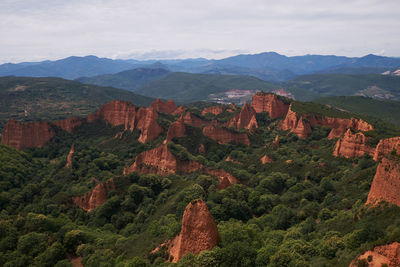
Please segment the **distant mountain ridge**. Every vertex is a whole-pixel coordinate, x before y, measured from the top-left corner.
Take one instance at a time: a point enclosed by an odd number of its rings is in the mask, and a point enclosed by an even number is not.
[[[310,74],[318,72],[333,72],[330,70],[353,69],[353,73],[357,73],[356,68],[370,69],[368,73],[372,73],[372,69],[376,69],[377,73],[388,70],[392,70],[400,67],[400,58],[378,56],[374,55],[369,55],[362,57],[350,57],[330,55],[309,55],[288,57],[274,52],[266,52],[257,54],[239,55],[217,60],[210,60],[201,58],[197,59],[153,60],[116,60],[105,58],[99,58],[95,56],[77,57],[70,57],[63,59],[54,61],[32,62],[27,62],[15,64],[8,63],[0,65],[0,76],[12,76],[46,77],[50,76],[71,79],[75,79],[81,77],[89,77],[106,74],[112,74],[127,70],[138,68],[148,67],[156,63],[160,66],[152,66],[152,68],[159,67],[167,69],[171,71],[178,72],[219,74],[228,74],[251,75],[267,81],[284,81],[289,80],[299,75]]]

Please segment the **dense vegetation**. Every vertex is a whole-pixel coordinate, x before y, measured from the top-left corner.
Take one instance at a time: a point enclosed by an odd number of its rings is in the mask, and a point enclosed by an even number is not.
[[[174,139],[168,148],[181,160],[196,160],[212,168],[223,168],[239,179],[241,183],[220,191],[216,190],[217,179],[203,174],[196,173],[161,176],[149,174],[133,174],[122,177],[122,170],[139,153],[161,144],[165,138],[165,133],[149,144],[137,143],[138,132],[126,132],[119,138],[114,138],[122,127],[111,127],[101,122],[82,125],[73,135],[61,131],[50,144],[42,148],[19,151],[0,145],[0,266],[71,266],[69,259],[81,256],[84,266],[170,266],[165,261],[165,251],[161,250],[155,254],[149,253],[155,247],[179,233],[184,208],[192,199],[203,198],[217,224],[222,241],[216,248],[198,255],[188,254],[179,262],[179,266],[346,266],[359,253],[375,245],[400,240],[400,208],[388,205],[368,209],[364,205],[377,165],[369,156],[354,159],[336,158],[332,156],[334,142],[327,139],[329,128],[315,127],[310,137],[303,140],[292,134],[287,134],[277,129],[278,120],[273,120],[266,114],[258,114],[259,127],[251,137],[252,146],[236,145],[221,145],[202,135],[201,130],[188,126],[186,137]],[[90,213],[86,213],[73,204],[71,196],[83,194],[95,186],[96,181],[104,181],[114,177],[116,189],[110,192],[105,203]],[[72,160],[72,168],[65,168],[67,154],[72,144],[76,147]],[[176,117],[161,115],[158,122],[166,129]],[[259,160],[264,154],[275,160],[272,164],[261,165]],[[387,134],[387,129],[378,125],[374,135]],[[278,133],[280,137],[280,148],[270,145]],[[199,144],[205,144],[206,154],[198,153]],[[226,115],[220,115],[220,120],[227,120]],[[225,161],[228,156],[234,161]]]
[[[103,104],[118,99],[129,101],[137,105],[149,105],[154,99],[135,94],[125,90],[108,87],[102,87],[91,85],[85,85],[78,82],[66,80],[58,78],[37,78],[15,77],[0,77],[0,132],[9,118],[15,118],[19,120],[54,120],[74,116],[84,116],[89,114],[99,108]]]

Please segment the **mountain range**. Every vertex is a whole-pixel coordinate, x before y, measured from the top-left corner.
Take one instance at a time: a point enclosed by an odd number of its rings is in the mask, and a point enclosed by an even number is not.
[[[70,79],[74,79],[82,77],[88,77],[105,74],[112,74],[126,70],[150,66],[156,63],[171,71],[178,72],[222,74],[228,74],[251,75],[267,81],[285,81],[300,75],[309,74],[320,72],[334,72],[345,69],[347,72],[366,73],[373,73],[395,69],[400,67],[400,58],[369,55],[362,57],[349,57],[329,55],[315,55],[295,56],[289,57],[273,52],[267,52],[253,55],[239,55],[217,60],[212,60],[201,58],[197,59],[155,60],[116,60],[105,58],[99,58],[95,56],[77,57],[70,57],[54,61],[28,62],[14,64],[8,63],[0,65],[0,76],[13,76],[46,77],[50,76]]]

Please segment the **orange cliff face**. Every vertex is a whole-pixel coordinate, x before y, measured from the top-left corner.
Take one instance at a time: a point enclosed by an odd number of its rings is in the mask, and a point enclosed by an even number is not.
[[[303,116],[298,117],[297,113],[293,111],[292,112],[291,106],[290,106],[284,120],[280,122],[279,126],[282,130],[287,131],[289,130],[290,132],[294,133],[300,137],[301,138],[307,138],[308,135],[312,132],[311,129],[309,122],[304,119]]]
[[[360,260],[366,260],[368,264],[367,267],[381,267],[385,264],[389,267],[396,267],[400,266],[400,243],[396,242],[389,244],[375,247],[372,251],[368,251],[357,257],[358,258],[350,263],[349,267],[355,267],[360,266],[356,263]],[[368,262],[368,257],[372,258],[372,260]]]
[[[221,190],[226,188],[234,184],[236,184],[239,182],[238,179],[231,174],[221,169],[216,170],[206,169],[205,172],[206,173],[213,176],[217,177],[219,179],[219,183],[217,187],[218,190]]]
[[[397,155],[400,155],[400,137],[395,137],[391,138],[385,139],[380,140],[377,146],[376,147],[373,158],[376,162],[377,161],[385,155],[389,154],[390,153],[394,150],[395,150]]]
[[[185,162],[179,161],[168,149],[167,143],[155,148],[141,153],[137,156],[133,165],[127,166],[124,170],[124,174],[127,174],[135,172],[142,173],[152,173],[162,175],[174,174],[178,172],[182,172],[189,173],[197,170],[203,167],[201,164],[195,161],[189,161]]]
[[[238,129],[245,128],[254,131],[258,126],[256,118],[256,112],[253,107],[252,107],[245,102],[242,108],[240,113],[229,120],[227,124],[228,127],[232,127]]]
[[[364,156],[364,154],[368,154],[373,155],[373,148],[366,146],[366,138],[364,134],[360,132],[353,134],[349,128],[344,135],[337,142],[333,154],[336,157],[342,156],[347,158],[358,157]]]
[[[283,130],[292,132],[296,134],[301,138],[306,138],[312,131],[310,126],[324,126],[332,128],[327,139],[333,139],[341,137],[349,128],[360,131],[369,131],[374,129],[373,126],[361,119],[350,118],[352,119],[341,118],[323,117],[305,114],[300,116],[292,110],[292,106],[291,104],[284,120],[280,122],[280,128]]]
[[[280,100],[275,94],[268,94],[260,92],[255,94],[252,98],[251,105],[257,113],[266,112],[268,113],[271,118],[275,119],[284,117],[288,111],[289,107],[289,105]]]
[[[138,139],[139,142],[144,143],[149,142],[155,139],[163,132],[163,128],[159,125],[157,121],[158,117],[158,114],[154,108],[150,107],[151,108],[139,108],[137,115],[136,122],[137,120],[137,126],[136,126],[141,132],[141,133]]]
[[[208,137],[216,141],[221,144],[226,144],[230,143],[239,144],[244,144],[248,146],[250,145],[250,142],[247,134],[245,133],[238,133],[227,130],[227,129],[211,125],[203,128],[203,134]]]
[[[158,98],[157,99],[155,103],[154,101],[151,105],[156,111],[161,112],[168,114],[172,114],[177,108],[174,101],[172,100],[167,101],[163,101]]]
[[[216,122],[205,120],[189,112],[184,116],[184,123],[195,127],[202,128],[202,127],[207,125],[216,124]]]
[[[171,124],[168,129],[167,136],[166,138],[167,142],[172,140],[174,138],[183,137],[185,134],[186,129],[185,126],[183,117],[181,114],[181,117],[176,121]]]
[[[203,200],[195,200],[188,204],[183,214],[181,231],[179,235],[174,238],[168,249],[170,256],[170,261],[177,263],[185,254],[190,253],[198,254],[205,250],[210,250],[220,242],[220,238],[216,224],[209,211],[206,204]]]
[[[86,122],[86,118],[75,117],[71,117],[63,120],[60,120],[52,122],[53,124],[62,129],[70,133],[71,133],[75,130],[74,129],[80,126],[85,122]]]
[[[67,160],[66,167],[72,167],[72,157],[75,151],[74,149],[74,145],[73,144],[67,156]]]
[[[52,126],[47,122],[18,122],[13,119],[10,119],[5,126],[2,136],[2,144],[10,146],[20,150],[28,148],[38,148],[43,146],[47,144],[56,134],[56,133]]]
[[[395,205],[400,206],[400,193],[399,195],[400,187],[400,165],[398,161],[391,160],[383,157],[381,161],[378,165],[376,173],[373,180],[366,204],[376,205],[381,201],[385,201]]]
[[[211,106],[213,107],[208,107],[203,109],[202,112],[202,114],[203,116],[209,113],[210,113],[214,115],[218,115],[222,113],[223,111],[222,107],[220,106]]]
[[[104,204],[107,199],[107,194],[111,191],[115,189],[115,187],[113,179],[111,179],[107,181],[108,182],[98,184],[90,191],[81,196],[77,196],[73,197],[73,202],[82,209],[88,212],[90,212],[94,209],[103,204]]]
[[[103,105],[99,110],[92,114],[88,116],[88,123],[92,122],[96,120],[102,120],[114,126],[124,125],[126,130],[130,130],[132,131],[135,127],[135,121],[136,109],[134,105],[129,102],[117,100],[115,100]]]

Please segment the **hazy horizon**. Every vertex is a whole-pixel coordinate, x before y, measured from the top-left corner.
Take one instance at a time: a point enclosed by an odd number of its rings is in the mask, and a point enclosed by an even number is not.
[[[396,0],[379,1],[375,0],[334,0],[330,1],[304,0],[262,1],[258,0],[218,1],[207,0],[198,2],[179,0],[164,1],[160,0],[137,1],[119,0],[73,0],[69,1],[55,0],[3,0],[0,4],[0,34],[2,38],[0,42],[0,63],[13,62],[27,62],[62,59],[71,56],[80,56],[93,55],[115,59],[172,59],[199,58],[218,59],[239,54],[255,54],[267,51],[272,51],[288,56],[311,54],[356,57],[372,54],[394,57],[400,57],[400,37],[398,33],[400,22],[400,2]]]

